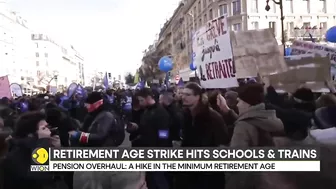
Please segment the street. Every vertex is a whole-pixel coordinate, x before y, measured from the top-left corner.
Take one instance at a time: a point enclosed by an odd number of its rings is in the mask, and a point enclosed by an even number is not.
[[[129,140],[129,133],[125,131],[125,138],[123,142],[120,146],[121,147],[131,147],[131,142]]]

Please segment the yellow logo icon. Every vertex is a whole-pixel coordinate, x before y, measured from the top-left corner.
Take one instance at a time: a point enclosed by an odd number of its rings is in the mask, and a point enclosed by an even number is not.
[[[48,156],[48,151],[46,149],[42,148],[38,148],[34,150],[32,154],[32,160],[37,164],[43,164],[47,162],[48,160],[49,154]]]

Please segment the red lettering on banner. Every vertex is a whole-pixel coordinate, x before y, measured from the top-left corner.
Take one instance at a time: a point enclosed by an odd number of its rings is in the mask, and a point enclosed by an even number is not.
[[[232,59],[225,59],[227,60],[223,60],[212,62],[205,64],[207,79],[207,80],[231,78],[235,77],[235,75],[233,72],[233,64]]]
[[[226,27],[224,22],[224,18],[226,17],[222,16],[216,19],[212,20],[213,21],[208,22],[206,30],[206,36],[208,41],[211,40],[212,40],[222,35],[226,34]]]

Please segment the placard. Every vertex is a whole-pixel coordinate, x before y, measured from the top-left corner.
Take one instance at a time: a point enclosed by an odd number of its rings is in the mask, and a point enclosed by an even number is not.
[[[328,57],[330,61],[331,65],[330,70],[332,79],[335,80],[336,80],[336,47],[332,47],[327,45],[319,44],[306,41],[301,41],[297,40],[293,42],[292,49],[292,55],[312,54],[313,54],[324,57]]]
[[[330,72],[330,62],[329,58],[325,57],[316,57],[312,54],[308,55],[302,55],[290,56],[286,57],[286,63],[288,67],[288,71],[282,72],[275,74],[269,75],[270,84],[279,90],[283,90],[288,92],[292,92],[296,90],[300,85],[304,85],[309,88],[316,92],[323,90],[325,86],[324,82],[331,79]]]
[[[10,85],[9,80],[7,75],[5,76],[0,77],[0,98],[5,97],[11,98],[12,97],[10,89]]]
[[[12,94],[12,96],[19,97],[23,96],[23,94],[22,89],[20,85],[16,83],[12,83],[10,86],[10,90]]]
[[[270,29],[263,29],[261,30],[252,30],[235,32],[231,31],[231,38],[232,48],[235,66],[237,78],[244,78],[257,77],[259,73],[262,76],[269,75],[272,73],[282,72],[287,70],[286,64],[284,60],[283,53],[280,52],[279,47],[274,35]]]
[[[239,86],[235,74],[230,37],[230,33],[228,29],[227,21],[227,17],[228,16],[224,15],[207,22],[206,26],[199,29],[195,34],[193,38],[193,51],[195,54],[194,60],[194,64],[197,66],[198,74],[202,87],[207,88],[227,88]]]

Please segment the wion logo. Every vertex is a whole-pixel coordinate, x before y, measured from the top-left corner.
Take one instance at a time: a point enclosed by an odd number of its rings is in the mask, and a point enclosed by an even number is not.
[[[43,148],[36,148],[32,153],[32,163],[35,165],[31,165],[31,171],[37,172],[44,171],[49,171],[49,167],[48,162],[49,155],[47,150]]]

